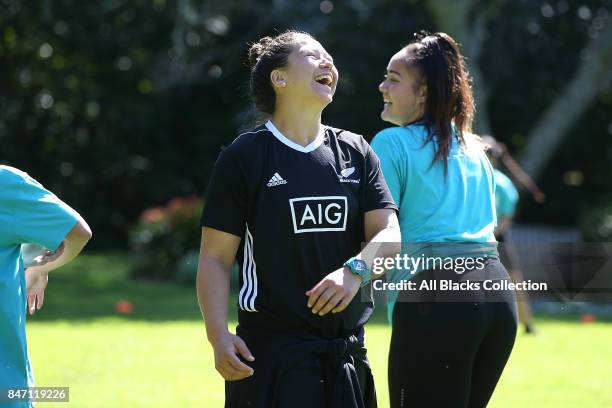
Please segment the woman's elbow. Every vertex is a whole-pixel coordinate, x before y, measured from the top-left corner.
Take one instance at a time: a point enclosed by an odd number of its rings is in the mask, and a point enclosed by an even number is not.
[[[397,254],[401,252],[401,232],[399,226],[394,226],[390,227],[390,238],[391,238],[388,245],[390,246],[390,250],[393,254]]]
[[[66,237],[66,241],[73,243],[76,247],[83,248],[91,239],[93,234],[91,229],[84,219],[80,218],[76,224]]]

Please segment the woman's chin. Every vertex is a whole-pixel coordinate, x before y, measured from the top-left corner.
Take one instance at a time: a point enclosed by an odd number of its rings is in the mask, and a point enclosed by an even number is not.
[[[318,93],[318,95],[320,98],[328,103],[330,103],[333,99],[334,93],[330,91],[328,92],[324,92]]]
[[[390,116],[386,109],[385,109],[381,112],[380,116],[383,121],[393,124],[396,124],[391,115]]]
[[[325,107],[330,104],[333,100],[333,95],[331,94],[323,94],[317,93],[315,98],[317,102],[318,102],[323,106],[321,107]]]
[[[314,94],[315,98],[321,101],[327,105],[332,102],[335,91],[335,89],[315,82],[314,86],[311,89],[312,93]]]

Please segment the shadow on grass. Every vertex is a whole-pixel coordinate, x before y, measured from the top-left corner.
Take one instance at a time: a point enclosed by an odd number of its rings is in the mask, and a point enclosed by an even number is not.
[[[134,321],[199,321],[201,318],[194,285],[184,285],[172,282],[137,280],[129,279],[129,271],[133,262],[126,252],[89,252],[59,270],[52,272],[46,294],[44,307],[28,320],[41,322],[58,320],[81,321],[110,317]],[[381,303],[376,309],[369,324],[387,325],[386,308]],[[581,315],[538,315],[537,319],[564,321],[580,321]],[[122,314],[116,310],[117,302],[128,301],[133,307],[132,313]],[[231,321],[236,321],[236,291],[234,290],[230,300],[229,317]],[[612,321],[609,316],[598,321]]]

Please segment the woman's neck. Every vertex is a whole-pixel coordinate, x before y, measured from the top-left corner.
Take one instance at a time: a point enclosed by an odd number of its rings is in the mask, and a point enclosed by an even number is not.
[[[425,123],[426,121],[426,119],[424,115],[420,116],[418,118],[412,119],[406,123],[402,124],[401,126],[403,127],[415,124],[421,123]]]
[[[321,129],[321,109],[309,109],[302,107],[296,107],[292,110],[289,106],[279,104],[271,118],[272,122],[279,131],[286,137],[292,141],[304,147],[307,146],[315,140],[319,134]]]

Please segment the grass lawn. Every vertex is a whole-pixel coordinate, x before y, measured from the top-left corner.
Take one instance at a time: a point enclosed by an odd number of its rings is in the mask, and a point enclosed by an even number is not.
[[[38,386],[70,386],[70,403],[39,403],[41,407],[65,406],[82,408],[91,407],[197,407],[214,408],[223,406],[223,382],[214,369],[212,353],[206,339],[193,288],[158,282],[131,281],[126,279],[128,263],[122,254],[86,255],[51,276],[44,308],[29,320],[27,328],[30,354]],[[612,322],[582,324],[575,318],[554,319],[538,317],[538,336],[519,335],[512,356],[489,406],[494,408],[517,407],[612,407]],[[386,363],[390,331],[385,322],[383,308],[379,308],[375,318],[367,327],[367,342],[377,384],[380,407],[388,407],[386,376]],[[135,307],[130,315],[121,315],[114,311],[115,302],[128,299]]]

